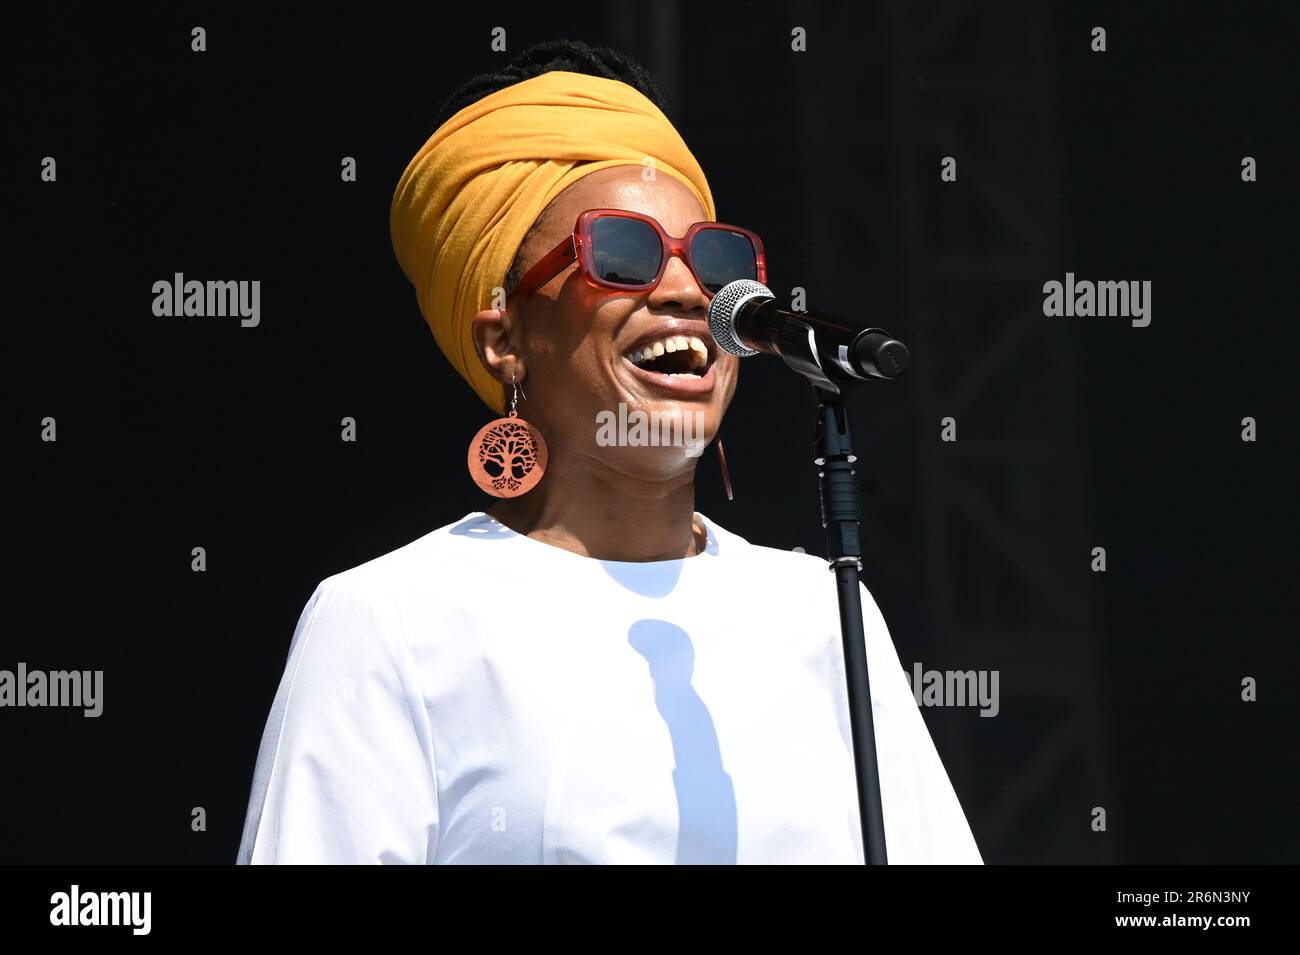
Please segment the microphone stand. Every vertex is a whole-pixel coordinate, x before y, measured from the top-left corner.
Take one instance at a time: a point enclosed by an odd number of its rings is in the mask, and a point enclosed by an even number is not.
[[[856,461],[844,399],[847,390],[864,380],[847,373],[830,360],[822,361],[815,338],[814,322],[787,317],[780,334],[782,341],[781,357],[789,367],[809,380],[819,402],[814,443],[814,460],[818,468],[822,523],[826,531],[830,567],[836,578],[864,856],[867,865],[887,865],[886,845],[859,580],[861,565],[859,502],[853,465]],[[864,329],[855,343],[871,356],[870,368],[884,371],[878,377],[896,378],[907,366],[907,349],[879,328]]]
[[[814,449],[819,478],[822,521],[826,531],[830,567],[836,578],[859,806],[865,858],[868,865],[887,865],[886,845],[859,582],[861,565],[859,506],[853,463],[857,460],[852,447],[847,410],[839,389],[833,393],[813,384],[819,403]]]

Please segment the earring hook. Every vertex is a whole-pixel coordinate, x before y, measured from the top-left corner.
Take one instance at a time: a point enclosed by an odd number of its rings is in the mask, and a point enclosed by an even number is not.
[[[517,416],[517,404],[519,395],[522,393],[525,400],[527,400],[526,394],[517,381],[515,372],[512,368],[512,380],[513,392],[511,397],[510,410],[510,415],[513,417]]]

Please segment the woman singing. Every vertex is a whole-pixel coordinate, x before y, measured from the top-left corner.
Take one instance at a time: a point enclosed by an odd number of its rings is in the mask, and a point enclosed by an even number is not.
[[[442,352],[495,414],[465,425],[467,437],[482,427],[461,463],[496,502],[388,553],[322,580],[302,611],[258,756],[239,858],[242,863],[862,863],[863,857],[839,620],[825,560],[750,543],[694,509],[694,475],[702,446],[714,442],[738,382],[738,361],[715,345],[705,319],[712,294],[735,279],[765,280],[762,241],[742,225],[718,224],[706,176],[663,111],[653,81],[642,68],[610,50],[558,41],[531,48],[499,74],[475,77],[446,104],[439,125],[401,175],[390,210],[393,247]],[[880,610],[861,588],[888,852],[891,863],[982,862],[966,818],[920,714]],[[659,421],[672,440],[637,440],[626,420]],[[780,579],[770,600],[754,588]]]

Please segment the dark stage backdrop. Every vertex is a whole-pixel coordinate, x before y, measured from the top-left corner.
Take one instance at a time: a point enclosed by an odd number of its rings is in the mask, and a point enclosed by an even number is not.
[[[388,209],[395,182],[451,89],[535,42],[562,35],[621,48],[657,72],[676,122],[712,182],[720,219],[751,225],[767,239],[773,291],[806,288],[809,308],[868,316],[910,344],[915,365],[900,382],[864,387],[852,397],[866,533],[863,579],[881,606],[906,669],[997,673],[999,710],[940,705],[922,710],[988,862],[1295,862],[1300,855],[1297,803],[1295,333],[1298,18],[1294,4],[896,3],[498,5],[460,13],[445,5],[257,8],[131,4],[131,14],[61,3],[12,27],[6,226],[5,429],[10,622],[0,643],[0,668],[103,670],[104,712],[0,708],[0,860],[31,862],[233,862],[259,740],[298,615],[316,582],[487,505],[464,471],[465,446],[489,414],[440,355],[389,246]],[[824,554],[811,455],[813,395],[774,358],[749,359],[723,431],[737,497],[727,502],[712,450],[699,462],[697,509],[753,542]],[[179,272],[193,279],[260,281],[260,322],[154,316],[152,285]],[[1045,284],[1075,280],[1149,283],[1147,318],[1045,315]],[[192,548],[206,548],[207,571],[191,571]],[[342,418],[356,419],[357,441],[340,440]],[[191,51],[191,29],[202,26],[207,51]],[[493,28],[505,29],[507,52],[492,52]],[[344,157],[356,159],[356,182],[341,180]]]

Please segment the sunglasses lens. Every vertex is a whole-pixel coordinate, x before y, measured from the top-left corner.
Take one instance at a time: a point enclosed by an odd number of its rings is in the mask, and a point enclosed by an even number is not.
[[[656,231],[647,223],[633,219],[606,216],[596,219],[592,224],[592,256],[597,276],[603,281],[626,286],[649,286],[658,274],[663,252],[662,243]]]
[[[721,229],[703,229],[696,234],[691,245],[691,258],[699,280],[710,294],[715,294],[732,281],[743,279],[757,280],[757,253],[750,239],[742,233]]]

